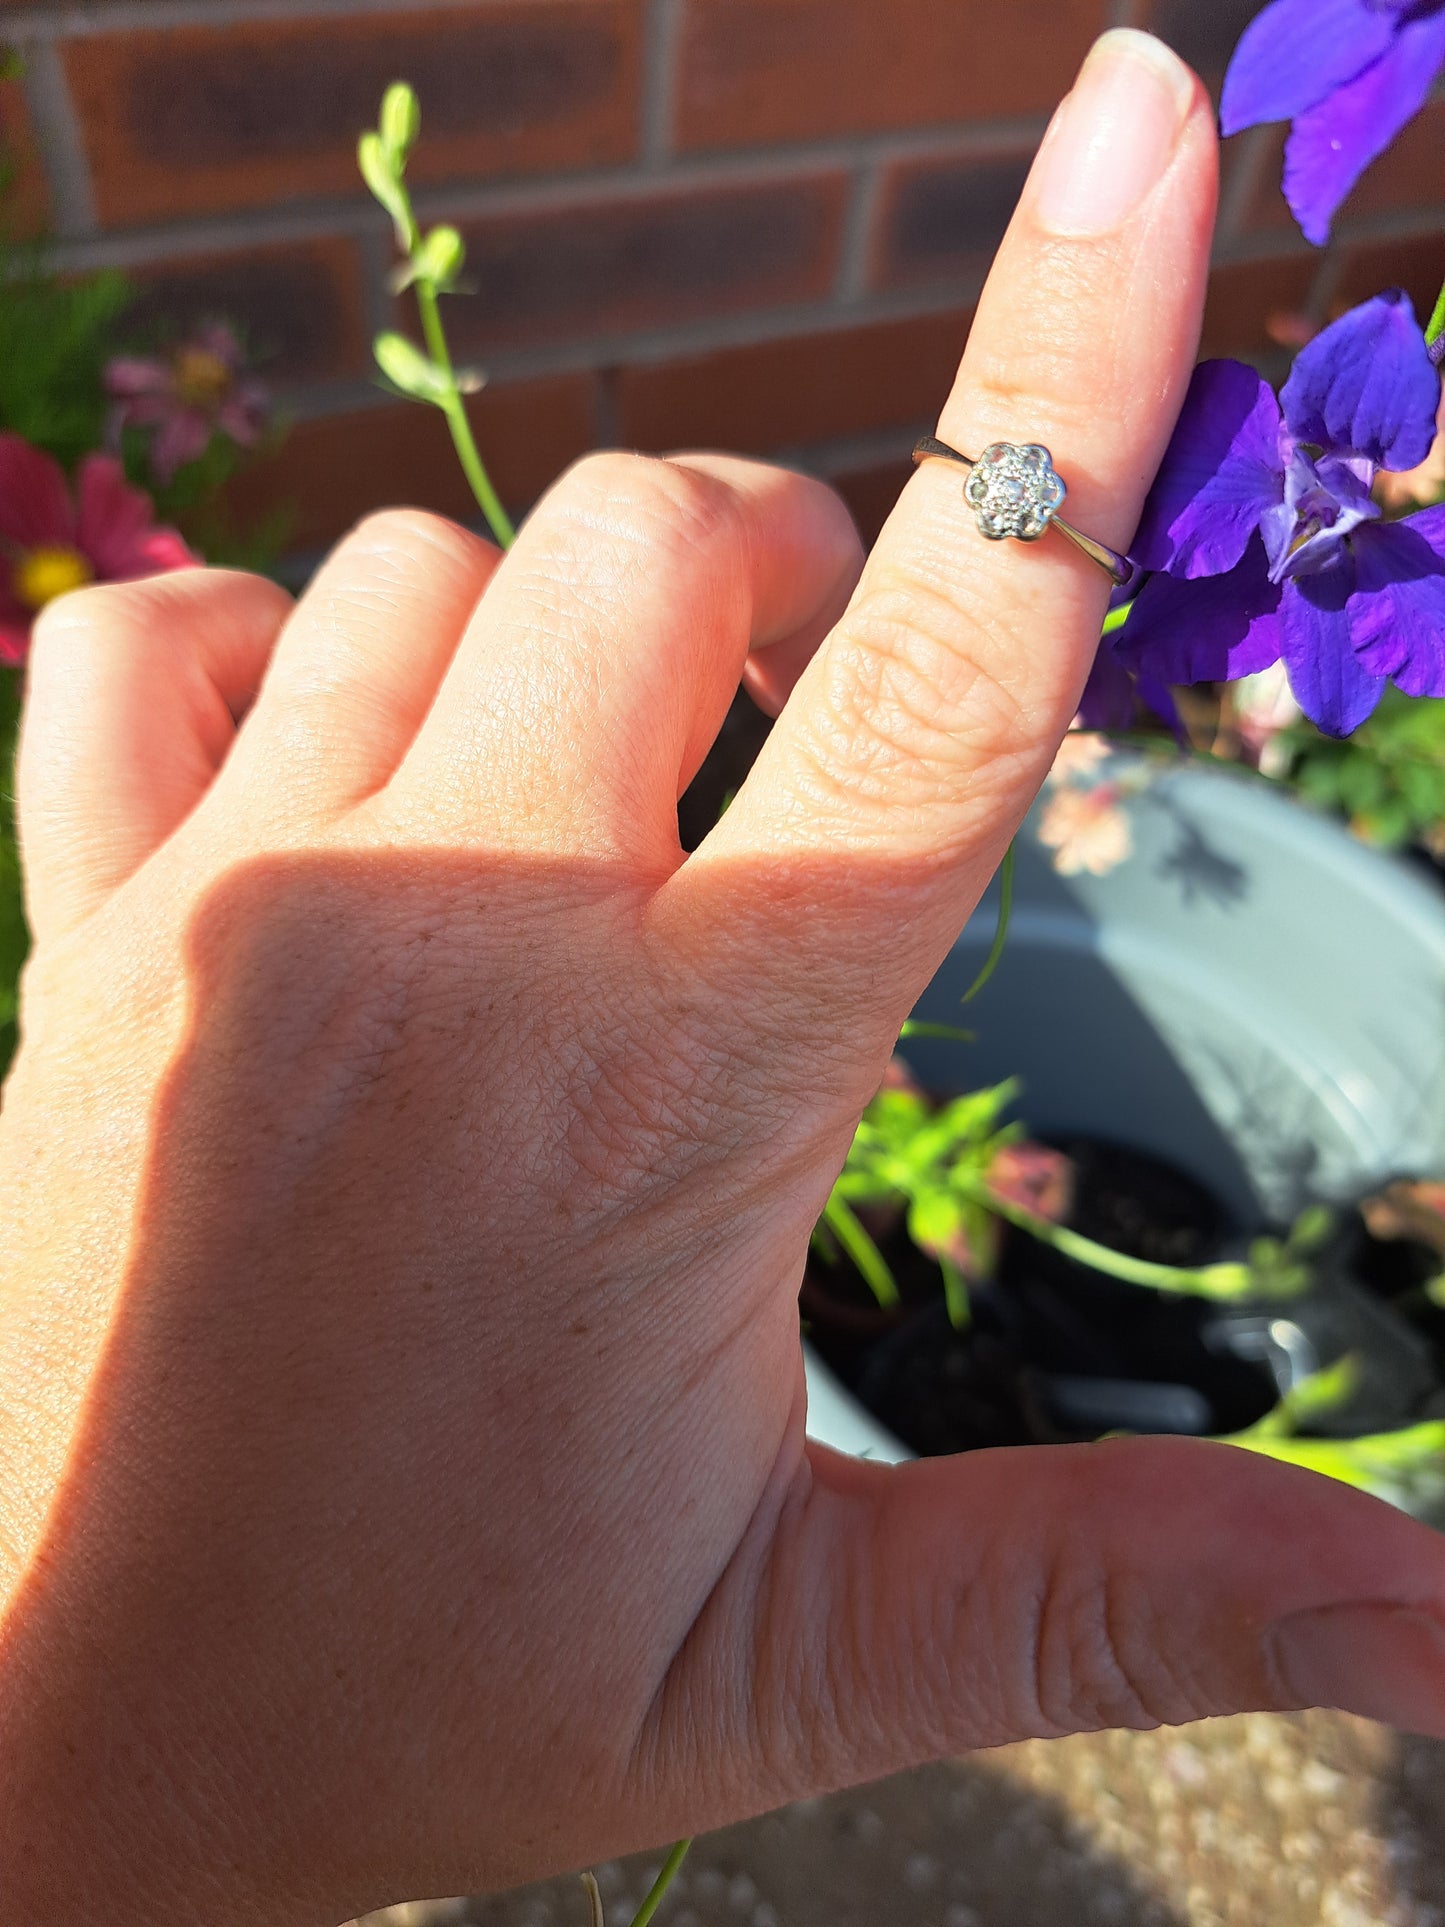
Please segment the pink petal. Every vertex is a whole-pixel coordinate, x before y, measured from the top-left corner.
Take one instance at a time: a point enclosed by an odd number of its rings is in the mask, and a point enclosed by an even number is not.
[[[77,543],[90,560],[100,581],[128,580],[174,568],[195,565],[198,560],[175,531],[155,528],[151,498],[127,484],[119,461],[108,455],[92,455],[84,459],[77,473],[79,515]]]
[[[242,447],[252,447],[259,437],[263,423],[256,410],[239,398],[223,406],[217,417],[217,425],[233,442]]]
[[[192,551],[177,531],[165,526],[158,526],[150,531],[138,548],[139,564],[126,579],[130,579],[205,566],[204,558]]]
[[[162,484],[169,483],[178,469],[203,454],[211,439],[211,426],[205,415],[194,409],[177,407],[167,413],[150,447],[150,462],[157,478]]]
[[[198,329],[188,346],[214,356],[232,370],[239,367],[243,359],[240,342],[234,330],[225,322],[212,322]]]
[[[0,432],[0,538],[24,549],[47,545],[68,546],[75,543],[75,519],[63,470],[51,456],[36,448],[17,435]]]
[[[167,365],[159,360],[117,356],[106,364],[104,379],[107,392],[117,398],[157,394],[169,394],[173,388],[173,376]]]
[[[9,594],[0,594],[0,665],[11,668],[21,667],[27,659],[34,616]]]

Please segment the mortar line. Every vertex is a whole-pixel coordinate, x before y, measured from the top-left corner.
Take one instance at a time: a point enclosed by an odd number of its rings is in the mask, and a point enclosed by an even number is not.
[[[1275,148],[1274,131],[1270,126],[1259,126],[1245,134],[1236,153],[1220,208],[1216,228],[1216,247],[1229,245],[1232,239],[1243,233],[1245,221],[1261,187],[1270,155]]]
[[[51,212],[55,230],[62,237],[80,239],[98,234],[99,226],[88,161],[79,124],[58,49],[47,41],[31,41],[20,46],[22,85],[49,192]]]
[[[851,306],[866,298],[873,241],[880,210],[886,168],[874,159],[858,168],[845,216],[836,293],[840,303]]]
[[[119,33],[197,26],[229,27],[254,21],[295,20],[299,11],[295,0],[116,0],[99,10],[71,3],[20,7],[3,24],[3,37],[86,38]],[[459,12],[475,5],[475,0],[305,0],[304,17],[453,10]]]
[[[785,185],[895,159],[949,159],[1024,150],[1038,141],[1037,124],[1006,121],[989,128],[874,137],[861,141],[673,161],[660,177],[634,164],[500,182],[441,183],[417,188],[414,199],[421,218],[480,219],[583,209],[594,205],[641,202],[663,191],[686,193],[718,187]],[[273,208],[249,208],[131,229],[117,228],[68,251],[66,267],[149,262],[171,254],[313,238],[320,234],[356,232],[360,223],[374,218],[374,208],[358,191],[355,197],[321,199]]]
[[[877,325],[966,313],[977,299],[977,281],[969,289],[951,286],[932,297],[873,297],[860,308],[844,310],[830,300],[780,310],[776,308],[647,331],[585,339],[573,338],[538,348],[466,351],[466,360],[478,363],[494,384],[655,365]],[[309,414],[377,399],[375,391],[342,402],[342,386],[325,380],[286,390],[288,404]]]
[[[645,46],[639,155],[644,165],[661,171],[672,157],[675,122],[677,82],[682,40],[683,0],[648,0],[645,24]]]

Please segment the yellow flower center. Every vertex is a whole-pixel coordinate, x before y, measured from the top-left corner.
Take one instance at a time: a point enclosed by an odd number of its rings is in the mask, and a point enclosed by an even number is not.
[[[85,585],[94,579],[94,571],[88,559],[73,547],[55,545],[38,547],[22,553],[14,569],[12,588],[18,600],[31,610],[38,611],[60,595]]]
[[[177,353],[174,366],[176,388],[180,398],[188,404],[202,408],[213,408],[227,395],[232,383],[232,371],[218,355],[204,349],[188,348]]]

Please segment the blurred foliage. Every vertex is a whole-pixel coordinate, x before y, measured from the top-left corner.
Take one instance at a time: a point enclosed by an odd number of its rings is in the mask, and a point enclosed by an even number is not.
[[[53,454],[66,468],[104,443],[107,408],[103,379],[104,363],[116,352],[116,329],[131,296],[125,277],[110,270],[76,280],[62,280],[48,271],[37,248],[0,243],[0,425]]]
[[[1445,857],[1445,700],[1408,697],[1391,686],[1373,717],[1345,741],[1327,738],[1304,722],[1282,732],[1278,746],[1286,758],[1285,777],[1306,799],[1344,815],[1357,835],[1377,845],[1395,849],[1416,842],[1438,857]]]

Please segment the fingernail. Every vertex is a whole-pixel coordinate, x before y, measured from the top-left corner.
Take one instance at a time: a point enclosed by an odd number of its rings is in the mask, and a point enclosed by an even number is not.
[[[1071,92],[1056,113],[1035,166],[1033,196],[1035,215],[1044,227],[1065,238],[1099,237],[1117,229],[1164,175],[1197,91],[1192,73],[1163,42],[1144,32],[1121,29],[1104,34],[1094,45]]]
[[[1326,1607],[1293,1615],[1274,1627],[1274,1654],[1283,1686],[1297,1705],[1337,1707],[1407,1732],[1445,1738],[1445,1627],[1427,1612],[1386,1603]]]

